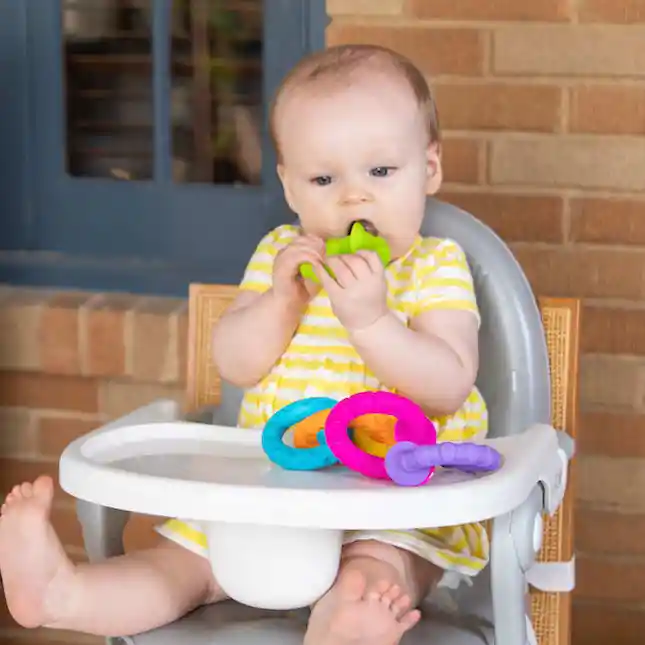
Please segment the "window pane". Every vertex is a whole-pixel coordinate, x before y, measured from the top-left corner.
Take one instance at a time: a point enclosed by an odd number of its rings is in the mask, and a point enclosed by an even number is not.
[[[171,87],[172,167],[175,181],[223,184],[259,184],[262,157],[261,132],[263,117],[262,94],[263,0],[173,0],[171,44]],[[153,0],[62,0],[67,109],[67,170],[71,175],[133,180],[152,179],[154,163],[152,64],[152,42]]]
[[[151,0],[64,0],[62,4],[67,108],[67,167],[70,174],[77,176],[109,178],[125,180],[150,179],[153,174],[153,107],[151,41],[151,27],[148,19]]]
[[[172,58],[173,62],[172,101],[174,171],[175,181],[226,184],[259,184],[262,155],[261,146],[261,126],[263,118],[262,96],[263,0],[173,0]]]

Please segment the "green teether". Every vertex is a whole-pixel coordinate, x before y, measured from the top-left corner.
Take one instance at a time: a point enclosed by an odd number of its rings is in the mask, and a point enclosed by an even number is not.
[[[373,235],[366,230],[361,222],[355,222],[352,226],[349,235],[341,238],[333,238],[326,241],[326,255],[330,256],[355,253],[360,250],[368,250],[376,252],[385,267],[389,264],[391,257],[390,250],[386,240],[376,235]],[[300,276],[318,283],[319,281],[314,271],[313,266],[309,263],[300,264]],[[326,266],[325,268],[329,274],[334,277],[331,271]]]

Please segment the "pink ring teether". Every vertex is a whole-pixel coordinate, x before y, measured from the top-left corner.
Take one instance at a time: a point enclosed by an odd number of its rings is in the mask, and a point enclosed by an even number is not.
[[[355,418],[367,414],[386,414],[396,417],[395,436],[396,441],[408,441],[420,445],[436,445],[437,434],[435,426],[426,416],[420,407],[408,399],[393,393],[382,391],[369,391],[353,395],[337,403],[330,412],[325,425],[325,439],[328,447],[343,465],[368,477],[379,479],[389,479],[383,458],[371,455],[361,450],[353,443],[348,434],[348,427]],[[428,474],[427,481],[434,471],[433,467]]]

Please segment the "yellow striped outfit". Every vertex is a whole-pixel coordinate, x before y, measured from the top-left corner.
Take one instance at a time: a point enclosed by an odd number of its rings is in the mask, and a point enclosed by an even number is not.
[[[307,397],[325,396],[340,399],[361,391],[384,389],[362,360],[349,341],[347,333],[333,313],[326,293],[322,290],[310,303],[285,353],[265,377],[245,394],[239,416],[239,426],[260,429],[277,410],[289,403]],[[458,245],[450,240],[418,236],[408,253],[390,264],[386,271],[389,308],[405,323],[423,312],[439,309],[466,310],[479,317],[471,276],[465,255]],[[469,576],[475,575],[486,565],[489,555],[487,532],[480,523],[459,526],[389,531],[352,531],[347,533],[346,542],[368,539],[386,542],[415,553],[449,572]],[[272,266],[277,253],[299,234],[297,226],[284,225],[275,229],[262,239],[248,265],[240,289],[262,293],[272,285]],[[452,416],[434,418],[440,441],[466,441],[483,437],[487,431],[487,414],[485,402],[475,387],[461,409]],[[157,528],[159,533],[199,553],[206,554],[206,540],[197,523],[173,519]]]

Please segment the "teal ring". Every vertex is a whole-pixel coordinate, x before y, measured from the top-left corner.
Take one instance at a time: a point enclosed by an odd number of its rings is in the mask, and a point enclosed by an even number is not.
[[[317,470],[337,464],[338,460],[324,441],[324,431],[318,434],[320,445],[310,448],[297,448],[286,445],[283,441],[284,434],[294,425],[319,411],[333,408],[338,402],[333,399],[325,397],[311,397],[288,404],[272,415],[266,424],[262,433],[262,447],[269,460],[287,470]]]

